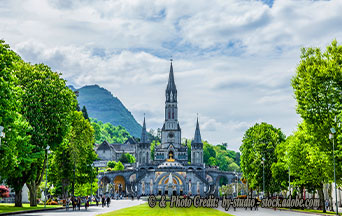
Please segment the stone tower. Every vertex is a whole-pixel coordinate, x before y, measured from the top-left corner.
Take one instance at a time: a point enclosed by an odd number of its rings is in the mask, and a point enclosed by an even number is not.
[[[181,142],[181,129],[179,125],[178,118],[177,95],[177,91],[175,83],[173,70],[172,61],[171,62],[169,76],[167,87],[165,93],[166,98],[165,105],[165,120],[161,133],[161,140],[162,148],[167,148],[171,144],[176,148],[180,148]]]
[[[150,163],[151,162],[150,149],[150,143],[148,139],[148,136],[146,130],[145,116],[144,118],[142,132],[140,141],[137,146],[137,157],[136,162],[138,162],[140,166],[141,165],[145,165]]]
[[[198,118],[197,116],[197,121],[196,126],[194,138],[191,143],[191,163],[194,164],[203,164],[203,143],[202,143],[200,131],[199,126]]]

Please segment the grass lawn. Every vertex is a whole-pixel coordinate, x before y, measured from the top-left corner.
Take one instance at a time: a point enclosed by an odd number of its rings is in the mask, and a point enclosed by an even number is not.
[[[14,203],[0,203],[0,213],[5,213],[18,211],[35,210],[40,209],[44,209],[44,205],[39,205],[36,207],[30,207],[30,205],[28,204],[23,204],[23,207],[14,207]],[[46,208],[51,208],[62,207],[61,205],[47,205]]]
[[[153,207],[155,208],[150,208],[147,203],[140,205],[122,209],[115,211],[103,214],[99,214],[102,216],[126,216],[130,215],[139,216],[167,216],[172,215],[181,216],[185,215],[190,216],[224,216],[231,216],[231,215],[212,208],[196,208],[192,206],[193,207],[187,208],[172,208],[168,207],[164,208],[159,208],[159,206]]]
[[[327,211],[326,213],[322,213],[324,212],[321,210],[307,209],[301,210],[303,209],[291,209],[293,211],[304,212],[308,212],[320,214],[325,215],[336,215],[336,212]],[[287,208],[286,208],[279,208],[282,209],[291,210]],[[342,213],[339,213],[339,215],[342,215]]]

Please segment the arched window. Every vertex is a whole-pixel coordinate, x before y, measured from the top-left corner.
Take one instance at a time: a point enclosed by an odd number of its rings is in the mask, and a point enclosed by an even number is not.
[[[174,111],[172,111],[172,119],[174,119]]]
[[[168,111],[168,119],[172,118],[170,116],[170,111]]]

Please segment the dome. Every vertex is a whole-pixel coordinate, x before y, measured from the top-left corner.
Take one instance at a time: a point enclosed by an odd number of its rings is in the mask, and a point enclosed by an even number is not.
[[[157,167],[160,168],[184,168],[182,164],[176,161],[170,162],[171,161],[166,161],[164,162]]]

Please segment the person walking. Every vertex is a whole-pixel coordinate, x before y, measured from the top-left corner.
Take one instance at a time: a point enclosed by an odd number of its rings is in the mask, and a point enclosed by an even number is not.
[[[73,208],[73,211],[77,210],[76,209],[76,200],[74,196],[73,196],[71,200]]]
[[[70,210],[69,209],[69,200],[70,202],[69,198],[66,198],[66,211]]]
[[[110,203],[110,197],[108,195],[106,202],[107,200],[107,207],[109,207]]]
[[[81,200],[79,196],[78,198],[77,204],[78,206],[78,210],[80,211],[81,204]]]
[[[86,197],[85,200],[85,210],[87,210],[88,206],[88,197]]]
[[[102,199],[102,209],[105,205],[105,196],[103,194]]]
[[[98,206],[98,197],[96,195],[95,198],[96,206]]]

